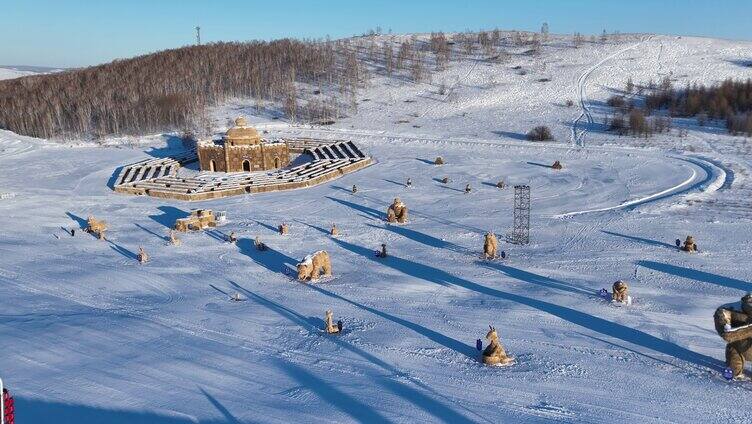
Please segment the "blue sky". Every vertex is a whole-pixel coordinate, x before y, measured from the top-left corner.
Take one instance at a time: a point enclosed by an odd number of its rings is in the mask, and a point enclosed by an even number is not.
[[[627,32],[650,32],[752,40],[752,0],[495,0],[432,0],[265,0],[0,0],[0,64],[73,67],[95,64],[193,43],[195,25],[202,26],[202,41],[269,39],[288,37],[309,38],[338,37],[362,33],[377,26],[399,32],[456,31],[499,28],[506,29],[539,30],[542,22],[548,22],[553,33],[599,33],[603,30]]]

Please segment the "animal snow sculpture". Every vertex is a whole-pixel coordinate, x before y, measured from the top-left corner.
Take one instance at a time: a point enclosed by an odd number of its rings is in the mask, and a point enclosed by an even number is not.
[[[494,259],[498,257],[498,240],[493,232],[487,232],[484,237],[484,259]]]
[[[278,228],[280,235],[287,235],[289,232],[289,228],[287,223],[282,223]]]
[[[336,224],[333,223],[330,231],[330,235],[334,237],[338,236],[340,234],[339,230],[336,225]]]
[[[489,365],[504,365],[512,362],[513,358],[509,357],[501,344],[496,330],[494,327],[489,325],[489,330],[485,338],[489,341],[489,345],[483,350],[482,357],[482,363]]]
[[[105,239],[105,233],[107,226],[105,221],[98,220],[92,216],[87,217],[87,226],[85,230],[88,233],[95,235],[98,239],[103,240]]]
[[[620,280],[613,283],[612,302],[620,302],[627,305],[631,305],[632,300],[628,293],[628,286],[625,281]]]
[[[563,169],[563,167],[559,160],[556,160],[551,167],[551,168],[555,170],[559,170]]]
[[[387,244],[383,243],[381,245],[381,250],[377,250],[375,253],[377,258],[386,258],[387,256],[386,245]]]
[[[725,350],[726,364],[732,371],[734,380],[747,379],[744,373],[745,360],[752,360],[752,293],[748,293],[741,298],[741,303],[738,307],[734,304],[725,305],[715,310],[714,319],[715,328],[720,336],[728,343]]]
[[[143,248],[144,247],[139,247],[139,250],[137,256],[138,261],[142,264],[146,263],[149,259],[148,255]]]
[[[408,218],[408,210],[405,204],[399,198],[395,198],[393,202],[389,207],[387,211],[387,221],[391,223],[405,223]]]
[[[697,252],[697,246],[692,235],[688,235],[681,249],[682,250],[686,252]]]
[[[323,251],[318,251],[311,255],[306,256],[303,261],[297,264],[298,280],[303,281],[313,281],[318,280],[321,271],[323,270],[324,276],[332,276],[332,268],[330,258],[328,252],[321,250]]]
[[[177,246],[181,244],[181,240],[177,237],[175,230],[171,229],[169,232],[169,241],[171,245]]]
[[[255,241],[254,239],[254,244],[257,250],[261,251],[265,251],[268,249],[266,245],[261,240],[259,236],[256,236]]]
[[[434,164],[437,165],[443,165],[445,163],[442,157],[440,156],[439,156],[435,159]]]
[[[328,334],[335,334],[340,332],[341,330],[340,325],[335,325],[333,322],[333,313],[331,310],[327,310],[326,312],[325,310],[325,322],[326,326],[325,329]]]

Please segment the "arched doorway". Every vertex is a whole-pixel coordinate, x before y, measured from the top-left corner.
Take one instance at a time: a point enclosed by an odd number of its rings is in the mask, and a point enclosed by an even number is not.
[[[209,165],[209,171],[211,172],[215,172],[216,168],[216,165],[215,160],[210,160]]]
[[[275,157],[274,160],[274,166],[275,168],[279,168],[280,166],[280,161],[279,157]]]
[[[251,170],[251,165],[249,160],[244,160],[242,164],[243,170],[243,171],[250,172]]]

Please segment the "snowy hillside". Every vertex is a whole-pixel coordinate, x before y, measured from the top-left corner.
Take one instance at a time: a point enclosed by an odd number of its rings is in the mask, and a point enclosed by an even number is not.
[[[0,192],[14,195],[0,201],[4,225],[0,243],[0,375],[16,396],[18,422],[100,423],[367,422],[747,422],[750,383],[723,381],[724,343],[712,327],[714,309],[752,290],[752,229],[749,140],[686,122],[687,137],[667,133],[646,140],[604,133],[605,100],[631,77],[638,84],[670,75],[677,85],[752,77],[752,43],[697,38],[637,35],[575,49],[562,39],[545,44],[540,58],[514,51],[506,64],[469,58],[433,75],[430,84],[377,76],[358,97],[358,112],[328,127],[309,128],[254,115],[253,102],[239,99],[212,110],[217,129],[241,114],[272,135],[356,140],[378,163],[328,184],[304,190],[236,197],[192,204],[116,194],[108,187],[118,166],[150,157],[169,155],[179,147],[167,136],[135,149],[140,140],[111,139],[106,147],[63,145],[0,131]],[[481,261],[483,235],[490,229],[503,237],[512,227],[513,188],[495,188],[501,178],[509,185],[530,184],[532,194],[531,245],[502,244],[507,260]],[[181,235],[182,246],[170,246],[166,236],[174,221],[197,207],[228,211],[229,224],[212,231]],[[324,248],[332,257],[335,278],[303,285],[285,274],[304,256]],[[475,342],[495,325],[502,343],[518,363],[503,369],[481,365]],[[629,283],[634,305],[619,308],[599,299],[596,292],[620,278]],[[410,223],[386,226],[383,215],[394,197],[400,197],[410,209]],[[90,214],[110,224],[106,242],[78,230]],[[550,125],[556,142],[528,143],[522,135],[535,125]],[[327,308],[344,324],[344,335],[326,336],[323,320]],[[692,234],[701,252],[689,255],[674,248],[674,240]],[[141,246],[153,259],[141,266],[134,257]],[[282,222],[290,223],[291,235],[278,236],[274,228]],[[390,256],[380,260],[372,252],[386,242]],[[254,248],[257,235],[270,247],[264,253]],[[236,245],[222,241],[232,230],[240,237]],[[334,222],[343,234],[335,239],[327,231]],[[557,159],[565,166],[560,172],[548,167]],[[446,165],[431,164],[440,155]]]

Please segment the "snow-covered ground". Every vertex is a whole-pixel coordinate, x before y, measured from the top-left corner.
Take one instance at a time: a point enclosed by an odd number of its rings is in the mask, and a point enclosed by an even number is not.
[[[0,80],[11,79],[35,74],[35,72],[19,70],[5,67],[0,67]]]
[[[671,74],[679,83],[751,77],[752,43],[662,36],[626,36],[620,41],[574,49],[562,42],[544,48],[542,59],[517,54],[505,65],[467,59],[434,76],[432,85],[378,77],[361,96],[358,113],[327,128],[307,128],[256,119],[273,136],[297,135],[353,139],[379,161],[376,165],[313,189],[239,197],[193,204],[114,194],[108,185],[117,166],[168,151],[158,144],[150,148],[70,146],[0,132],[0,191],[16,195],[0,202],[0,375],[17,395],[18,422],[134,423],[315,422],[745,422],[751,405],[748,383],[726,383],[722,378],[724,344],[712,327],[714,308],[752,290],[749,141],[687,124],[689,136],[664,135],[645,140],[603,134],[604,100],[631,76],[637,84]],[[480,261],[483,234],[490,229],[502,235],[512,228],[513,190],[495,188],[497,180],[532,186],[532,243],[526,247],[503,244],[507,261]],[[180,247],[167,245],[168,227],[196,206],[227,211],[230,222],[216,231],[183,235]],[[334,279],[303,285],[283,274],[304,256],[324,248],[333,257]],[[495,326],[507,351],[518,359],[515,366],[494,369],[479,364],[475,341],[485,335],[489,324]],[[629,281],[634,305],[620,309],[598,299],[595,292],[619,279]],[[108,241],[100,241],[78,230],[74,238],[65,231],[81,226],[89,214],[109,222]],[[386,206],[398,195],[410,207],[410,223],[400,226],[384,225]],[[557,143],[527,143],[521,135],[539,123],[552,127]],[[253,109],[239,100],[214,111],[218,124]],[[330,337],[322,331],[326,308],[345,323],[345,334]],[[673,240],[694,234],[702,253],[690,255],[676,251]],[[140,245],[153,257],[145,266],[134,259]],[[372,252],[385,242],[391,257],[377,260]],[[279,237],[274,230],[282,222],[290,223],[291,235]],[[452,88],[447,96],[435,94],[442,78]],[[271,249],[260,253],[252,245],[258,235]],[[232,230],[240,236],[236,246],[221,240]],[[327,235],[332,222],[343,232],[337,239]],[[557,159],[565,166],[560,172],[546,167]],[[446,159],[443,167],[430,164],[437,155]],[[229,301],[238,292],[244,301]]]

